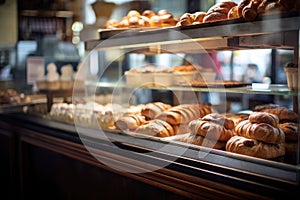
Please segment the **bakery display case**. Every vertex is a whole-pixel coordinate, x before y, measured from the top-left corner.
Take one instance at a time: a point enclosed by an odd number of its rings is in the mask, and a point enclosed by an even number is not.
[[[299,176],[299,102],[298,73],[287,84],[267,83],[252,83],[233,80],[224,80],[212,56],[214,52],[229,51],[240,51],[252,49],[281,49],[293,51],[293,58],[287,68],[297,69],[299,65],[300,12],[277,13],[277,14],[261,15],[252,20],[237,18],[176,26],[99,29],[99,39],[91,40],[85,43],[88,53],[78,73],[85,75],[85,79],[75,80],[72,90],[72,103],[51,103],[51,109],[43,117],[25,114],[6,114],[0,116],[1,137],[5,138],[12,147],[7,147],[8,156],[4,158],[10,161],[7,169],[11,176],[20,177],[9,183],[19,185],[22,197],[42,197],[47,193],[51,199],[59,197],[114,198],[153,199],[160,195],[164,199],[268,199],[293,198],[298,195],[300,185]],[[258,104],[254,108],[243,107],[237,112],[233,112],[229,104],[231,95],[258,95],[288,98],[288,106],[280,105],[281,101]],[[17,124],[14,128],[9,125],[12,120]],[[199,63],[189,57],[201,58]],[[119,188],[116,193],[115,189],[117,184]],[[60,163],[59,167],[52,163]]]
[[[112,104],[129,104],[137,89],[156,91],[169,91],[177,97],[177,102],[202,103],[198,95],[202,93],[220,93],[221,99],[217,113],[226,113],[226,94],[242,94],[287,96],[291,99],[288,116],[297,116],[292,120],[298,128],[299,99],[299,93],[287,85],[277,84],[252,84],[241,82],[210,79],[203,75],[202,80],[197,80],[178,82],[169,82],[169,76],[165,74],[163,80],[166,82],[147,81],[147,73],[139,73],[130,83],[130,77],[125,73],[130,71],[119,58],[132,54],[154,55],[169,54],[180,56],[181,53],[190,54],[229,50],[260,49],[286,49],[294,51],[294,58],[291,62],[298,64],[299,60],[299,16],[297,12],[262,16],[250,22],[240,18],[214,22],[196,24],[188,26],[173,27],[156,29],[139,29],[111,30],[107,31],[99,30],[100,40],[88,41],[85,46],[91,51],[91,55],[96,52],[103,58],[111,51],[114,53],[113,58],[119,62],[118,68],[115,73],[117,77],[115,82],[106,82],[103,76],[111,63],[101,62],[98,67],[102,69],[97,81],[86,81],[86,86],[91,88],[90,95],[106,88],[112,88]],[[214,145],[220,144],[215,142],[211,147],[209,141],[203,142],[191,135],[184,140],[181,134],[173,136],[169,133],[163,136],[164,133],[155,134],[155,128],[140,131],[146,127],[141,127],[142,120],[135,118],[138,128],[131,129],[129,124],[124,123],[123,119],[116,122],[117,129],[100,124],[100,129],[103,135],[98,137],[105,137],[111,133],[115,133],[113,140],[131,145],[138,149],[142,148],[160,154],[172,155],[180,158],[175,163],[187,164],[201,170],[203,162],[209,165],[208,169],[218,173],[243,180],[250,184],[262,184],[261,190],[266,189],[268,195],[272,196],[280,190],[286,187],[299,188],[299,182],[298,177],[299,173],[298,164],[299,155],[298,134],[293,144],[294,152],[291,158],[286,154],[283,159],[278,157],[286,153],[276,153],[270,157],[262,155],[264,151],[250,153],[244,150],[229,152],[228,149],[243,145],[251,147],[252,140],[245,141],[241,138],[235,138],[237,142],[235,147],[230,146],[227,141],[226,151],[221,147],[219,151]],[[255,129],[253,124],[257,124],[258,121],[250,119],[250,123],[240,124],[240,131],[245,133],[247,129]],[[201,134],[199,130],[201,125],[195,123],[193,127],[190,122],[190,132]],[[166,114],[155,119],[164,119],[172,124],[172,115]],[[281,151],[280,142],[271,142],[276,151]],[[272,148],[262,147],[268,154],[272,154]],[[192,145],[181,141],[199,140]],[[263,105],[258,105],[254,111],[258,112]],[[161,72],[154,71],[154,77],[159,76]],[[279,117],[282,123],[290,120]],[[278,189],[268,191],[265,186]],[[92,55],[88,63],[94,63]],[[248,138],[256,138],[250,132]],[[201,104],[200,113],[204,115],[201,109],[205,110]],[[218,119],[204,119],[205,122]],[[177,108],[185,105],[172,105]],[[186,78],[181,75],[181,81]],[[193,102],[183,101],[189,99]],[[186,108],[180,108],[182,112]],[[125,97],[128,93],[130,97]],[[118,98],[123,95],[123,99]],[[243,113],[239,113],[241,118]],[[185,116],[181,116],[183,121]],[[276,106],[271,104],[267,106]],[[246,135],[242,133],[237,135]],[[203,176],[199,174],[195,172],[199,176]]]

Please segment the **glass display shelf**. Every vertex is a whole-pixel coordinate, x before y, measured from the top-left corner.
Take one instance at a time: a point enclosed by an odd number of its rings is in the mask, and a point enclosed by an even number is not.
[[[102,82],[98,82],[97,84],[96,82],[96,87],[103,88],[135,88],[148,89],[155,90],[176,91],[180,91],[201,92],[220,92],[229,93],[250,94],[258,94],[277,95],[281,95],[296,96],[298,95],[297,91],[291,91],[286,84],[272,84],[267,86],[263,85],[260,87],[254,84],[240,87],[226,87],[222,86],[216,87],[199,87],[177,86],[148,86],[150,85],[142,86],[134,86],[128,85],[125,83]],[[90,83],[88,85],[92,84],[94,83]]]

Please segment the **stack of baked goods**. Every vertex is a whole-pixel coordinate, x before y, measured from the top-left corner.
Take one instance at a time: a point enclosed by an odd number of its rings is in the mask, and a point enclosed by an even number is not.
[[[142,108],[140,115],[136,116],[128,116],[119,118],[114,125],[119,129],[125,131],[127,130],[148,135],[159,137],[166,137],[184,133],[188,132],[187,126],[189,122],[212,112],[211,105],[207,104],[184,104],[176,106],[171,106],[167,104],[160,102],[147,103],[144,108]]]
[[[216,113],[212,113],[204,116],[204,117],[193,120],[188,124],[188,126],[190,133],[180,139],[179,141],[193,144],[212,148],[217,149],[224,149],[226,143],[230,138],[234,136],[234,122],[230,119],[220,114]]]
[[[273,114],[277,116],[279,120],[279,127],[281,128],[285,135],[285,144],[286,154],[285,158],[290,159],[290,158],[295,160],[297,151],[298,143],[298,114],[291,110],[287,108],[272,104],[268,104],[270,105],[265,105],[257,106],[253,109],[256,110],[262,111],[264,112]]]
[[[158,28],[175,26],[178,21],[173,15],[173,14],[168,11],[164,9],[163,10],[159,10],[156,14],[154,11],[150,10],[146,10],[141,13],[136,10],[131,10],[119,21],[118,21],[114,19],[108,20],[105,25],[104,28],[108,29],[125,28],[134,28],[153,27]]]
[[[276,115],[265,112],[252,112],[249,116],[248,120],[241,121],[235,128],[235,136],[229,139],[226,145],[226,151],[260,158],[269,159],[275,159],[282,158],[285,154],[285,136],[282,130],[279,126],[279,120]]]
[[[254,20],[257,16],[261,15],[279,13],[299,11],[300,9],[300,4],[298,0],[242,0],[238,3],[233,2],[227,0],[216,3],[206,12],[204,11],[200,11],[193,13],[186,13],[181,16],[176,26],[183,26],[200,23],[212,22],[236,18],[242,18],[246,20],[246,21],[250,21]]]
[[[18,104],[23,103],[29,99],[22,93],[18,93],[15,89],[7,89],[5,90],[0,90],[0,104]]]

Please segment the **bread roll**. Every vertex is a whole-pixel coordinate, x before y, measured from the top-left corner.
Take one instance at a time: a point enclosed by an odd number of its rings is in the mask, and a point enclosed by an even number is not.
[[[211,106],[206,104],[184,104],[176,106],[175,106],[163,112],[156,116],[157,119],[160,119],[165,121],[171,124],[172,125],[186,124],[195,119],[202,117],[207,114],[211,113]]]
[[[267,159],[271,159],[286,155],[285,154],[285,146],[283,143],[277,144],[270,144],[264,143],[254,139],[251,139],[239,136],[235,136],[231,138],[230,138],[226,144],[226,151],[255,157]]]
[[[281,128],[275,127],[272,126],[266,123],[252,123],[248,120],[245,120],[241,122],[235,127],[235,131],[236,135],[237,135],[252,139],[255,139],[266,143],[275,144],[283,143],[285,140],[285,136]]]
[[[135,131],[135,132],[144,134],[159,137],[166,137],[175,135],[174,130],[172,126],[166,122],[162,120],[156,119],[152,120],[151,120],[144,124],[138,127]]]
[[[211,122],[216,123],[220,125],[222,125],[227,129],[234,129],[235,126],[233,121],[232,120],[227,118],[220,114],[216,113],[210,113],[212,114],[208,114],[203,117],[202,116],[202,120]]]
[[[206,16],[203,18],[203,22],[211,22],[220,20],[224,20],[228,18],[228,13],[231,8],[237,5],[235,2],[229,1],[224,1],[217,3],[210,8],[207,12]]]
[[[279,126],[283,131],[285,135],[285,141],[298,141],[298,124],[293,122],[287,122],[279,124]]]
[[[144,10],[142,14],[142,16],[144,16],[150,19],[151,17],[155,15],[155,13],[151,10]]]
[[[205,121],[201,119],[197,119],[192,121],[191,121],[188,126],[191,133],[200,135],[211,139],[225,142],[229,140],[230,138],[234,136],[234,134],[233,130],[227,129],[222,125],[208,121]]]
[[[161,27],[162,25],[162,23],[160,17],[156,15],[152,16],[149,20],[151,28],[152,27]]]
[[[243,18],[247,21],[251,21],[255,19],[256,18],[258,14],[257,11],[257,7],[259,6],[259,2],[252,0],[248,5],[243,8],[242,13]]]
[[[187,135],[181,138],[180,141],[183,142],[196,145],[203,146],[216,149],[224,149],[226,142],[223,142],[215,140],[210,139],[206,137],[203,137],[199,135],[195,134],[187,134]]]
[[[265,109],[262,111],[276,115],[279,119],[280,123],[287,122],[285,121],[293,122],[297,122],[298,120],[298,114],[293,111],[288,109],[284,107],[281,107],[277,108]]]
[[[141,115],[145,116],[147,120],[154,119],[157,115],[166,110],[172,107],[171,106],[171,105],[160,102],[152,102],[147,104],[146,104],[144,108],[142,108],[141,113]]]
[[[127,116],[124,116],[118,119],[115,123],[116,127],[120,129],[121,130],[135,130],[137,128],[141,125],[145,123],[146,121],[144,116],[136,115],[131,115]]]
[[[265,123],[269,124],[274,127],[277,127],[279,124],[279,120],[277,116],[276,115],[264,112],[254,112],[249,115],[249,121],[252,123]]]

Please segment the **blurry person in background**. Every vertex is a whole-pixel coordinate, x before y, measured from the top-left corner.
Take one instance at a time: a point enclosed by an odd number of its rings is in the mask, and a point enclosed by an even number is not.
[[[258,64],[250,63],[249,63],[246,68],[245,72],[243,76],[243,81],[249,83],[258,83],[262,82],[261,73],[260,75],[259,69],[257,65]]]

